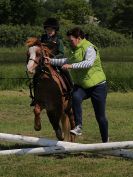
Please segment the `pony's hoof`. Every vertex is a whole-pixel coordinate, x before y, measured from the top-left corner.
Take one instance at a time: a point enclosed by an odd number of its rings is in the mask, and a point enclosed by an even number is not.
[[[56,130],[55,129],[56,137],[57,137],[59,141],[63,141],[64,139],[63,135],[62,137],[62,132],[60,128]]]
[[[35,131],[40,131],[41,129],[41,125],[39,126],[34,126]]]
[[[35,118],[34,121],[34,128],[36,131],[40,131],[41,129],[41,122],[40,118]]]

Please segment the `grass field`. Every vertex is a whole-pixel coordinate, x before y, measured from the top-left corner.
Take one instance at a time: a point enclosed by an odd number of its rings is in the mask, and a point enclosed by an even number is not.
[[[133,66],[133,53],[132,46],[129,46],[125,47],[119,47],[121,48],[112,47],[104,48],[100,49],[101,58],[103,67],[106,75],[107,77],[108,84],[111,90],[116,91],[128,91],[133,89],[133,74],[132,70]],[[28,81],[26,73],[26,54],[27,48],[25,47],[20,47],[18,48],[0,48],[0,64],[1,62],[0,69],[0,90],[11,90],[15,88],[21,88],[26,89],[27,87],[27,81]]]
[[[101,48],[100,51],[101,57],[102,57],[104,61],[108,61],[121,62],[133,62],[133,53],[132,46],[126,46],[122,47],[113,47]]]
[[[133,66],[133,62],[102,62],[103,66],[107,79],[110,90],[117,91],[128,91],[132,89],[133,89],[133,74],[132,70]],[[5,63],[0,65],[0,90],[10,90],[18,88],[22,88],[26,89],[27,87],[28,79],[26,73],[26,63]]]
[[[17,156],[13,155],[7,156],[0,156],[0,177],[133,177],[133,161],[129,159],[125,159],[117,157],[103,156],[85,152],[83,153],[74,154],[66,155],[61,155],[41,156],[33,155]],[[35,132],[33,128],[33,114],[32,109],[29,105],[30,101],[29,92],[23,89],[15,91],[0,91],[0,132],[7,133],[28,135],[35,136],[39,136],[51,139],[55,139],[55,136],[51,126],[46,117],[45,111],[42,112],[42,130],[39,132]],[[133,92],[122,93],[116,92],[118,93],[109,93],[107,100],[107,115],[109,122],[109,131],[110,141],[122,141],[133,140],[133,117],[132,119],[133,111],[133,106],[132,102],[133,98]],[[95,119],[93,109],[89,100],[83,103],[83,135],[77,138],[76,142],[87,143],[97,143],[101,142],[98,126]],[[13,143],[9,143],[1,141],[0,146],[1,149],[6,149],[18,147],[24,147],[24,145]]]

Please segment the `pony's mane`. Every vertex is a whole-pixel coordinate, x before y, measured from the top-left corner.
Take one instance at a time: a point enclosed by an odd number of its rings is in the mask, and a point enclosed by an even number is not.
[[[31,38],[27,39],[25,43],[27,47],[28,46],[29,47],[37,45],[38,46],[42,45],[41,44],[41,42],[38,38],[34,37],[29,37]]]
[[[53,56],[52,51],[52,50],[48,48],[47,44],[43,43],[41,43],[41,42],[38,38],[34,37],[30,37],[27,41],[26,39],[25,45],[26,43],[26,46],[30,47],[35,46],[43,47],[43,49],[45,52],[47,56]]]

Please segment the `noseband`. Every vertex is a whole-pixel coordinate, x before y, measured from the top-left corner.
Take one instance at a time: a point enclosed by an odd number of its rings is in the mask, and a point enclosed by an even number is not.
[[[34,61],[34,64],[35,62],[38,66],[39,62],[38,62],[34,59],[28,59]]]

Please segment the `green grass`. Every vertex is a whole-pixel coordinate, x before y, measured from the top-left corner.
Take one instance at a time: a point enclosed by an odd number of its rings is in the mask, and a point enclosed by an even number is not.
[[[102,48],[100,49],[100,53],[102,60],[108,62],[108,61],[117,62],[133,62],[133,49],[132,51],[133,46],[126,46],[124,47],[112,47]],[[23,46],[24,47],[12,48],[4,48],[6,47],[0,48],[0,62],[7,63],[21,63],[26,61],[26,54],[27,48]],[[65,47],[66,53],[68,56],[68,52],[66,48]]]
[[[0,177],[60,177],[58,176],[65,177],[132,177],[133,171],[132,160],[116,157],[107,156],[99,155],[94,155],[91,153],[84,152],[84,153],[73,154],[67,155],[60,155],[42,156],[32,155],[18,156],[14,155],[4,156],[0,156]],[[32,109],[29,105],[30,102],[29,93],[27,90],[19,90],[17,91],[0,91],[0,132],[7,133],[28,135],[35,136],[42,136],[51,139],[55,139],[55,135],[49,122],[46,116],[45,109],[42,113],[42,130],[39,132],[35,132],[33,128],[33,117],[34,117]],[[133,136],[132,129],[133,121],[132,117],[133,113],[133,108],[132,104],[133,96],[133,92],[123,93],[109,93],[107,100],[107,115],[109,122],[109,131],[110,141],[122,141],[133,140]],[[83,103],[83,135],[77,138],[75,142],[86,143],[97,143],[101,142],[98,126],[96,121],[90,100],[88,100]],[[24,145],[13,143],[9,143],[1,141],[0,146],[1,149],[7,149],[17,147],[24,147]]]
[[[26,64],[16,63],[12,63],[10,64],[1,64],[0,69],[0,88],[1,90],[17,88],[27,88],[28,78],[26,72]]]
[[[103,66],[107,79],[110,90],[117,91],[127,91],[133,89],[133,72],[132,70],[133,66],[133,62],[103,62]],[[28,80],[26,73],[26,64],[24,63],[17,63],[13,64],[1,64],[0,69],[0,83],[1,81],[0,88],[1,90],[8,89],[6,90],[20,88],[27,88]]]
[[[128,46],[126,47],[114,48],[112,47],[100,49],[101,56],[102,62],[107,79],[110,90],[117,91],[123,91],[125,92],[133,89],[133,69],[132,71],[133,65],[133,53],[132,46]],[[1,62],[0,69],[0,89],[3,90],[7,89],[5,90],[20,88],[27,88],[27,85],[28,79],[26,79],[27,76],[25,70],[26,72],[26,54],[27,48],[25,47],[20,47],[18,48],[0,48],[0,64]],[[20,79],[20,78],[24,78],[25,79]]]
[[[3,64],[8,63],[6,64],[11,63],[25,63],[26,59],[26,54],[27,48],[25,47],[12,48],[8,48],[2,47],[4,48],[0,48],[0,63],[5,63]]]
[[[133,88],[133,69],[132,71],[133,66],[133,62],[104,62],[103,65],[104,70],[107,78],[107,80],[110,90],[117,91],[125,91],[132,90]]]
[[[100,52],[102,60],[108,62],[108,61],[119,62],[133,62],[133,52],[132,48],[133,48],[132,46],[126,46],[122,47],[112,47],[104,48],[100,49]]]

